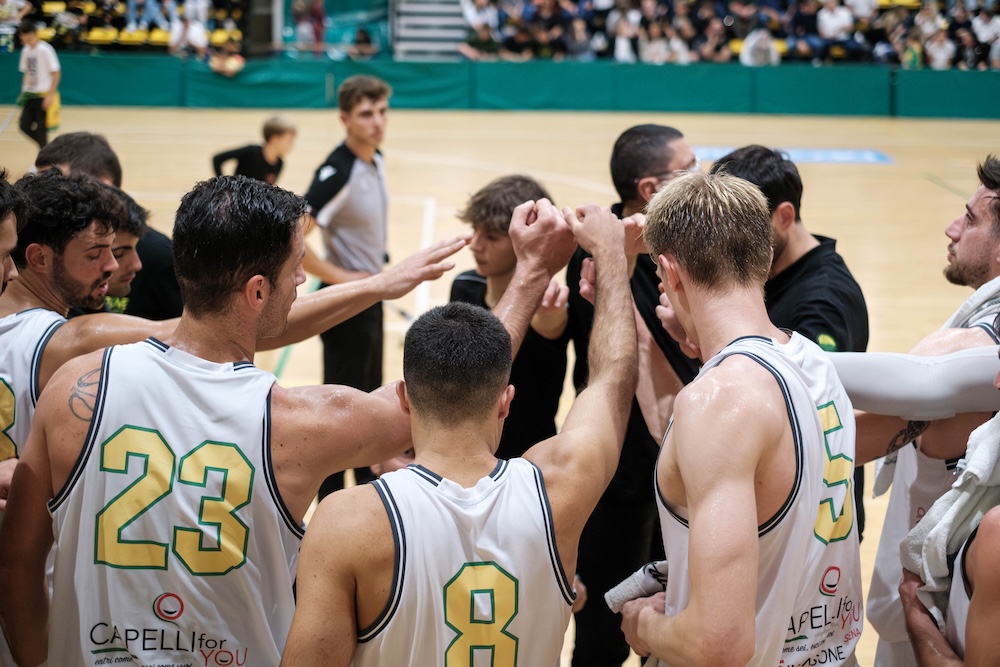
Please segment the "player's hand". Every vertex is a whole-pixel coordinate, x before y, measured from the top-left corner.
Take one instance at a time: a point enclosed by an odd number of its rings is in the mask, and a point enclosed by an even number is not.
[[[665,593],[661,592],[649,597],[635,599],[625,603],[622,609],[622,622],[621,627],[627,642],[634,651],[641,657],[648,656],[651,652],[638,636],[638,628],[640,617],[645,614],[653,613],[659,615],[664,615],[665,603]]]
[[[648,250],[645,244],[643,236],[643,232],[646,219],[644,214],[640,212],[622,219],[625,235],[625,251],[626,255],[648,254]]]
[[[575,575],[574,582],[574,588],[577,595],[572,605],[571,609],[572,613],[577,613],[583,609],[587,603],[588,595],[587,588],[578,575]]]
[[[594,260],[588,257],[584,259],[581,268],[579,283],[579,294],[592,305],[596,304],[596,266]]]
[[[659,296],[659,304],[655,310],[657,317],[660,321],[661,325],[678,344],[682,352],[687,356],[693,359],[700,359],[700,347],[692,341],[687,335],[666,295],[661,289]]]
[[[601,208],[593,204],[587,204],[576,209],[564,208],[562,213],[572,230],[578,244],[595,257],[605,252],[624,251],[625,245],[625,228],[621,221],[607,208]]]
[[[562,214],[546,199],[541,199],[536,202],[530,201],[523,203],[514,209],[508,231],[518,263],[536,266],[546,272],[549,277],[555,274],[567,264],[576,247],[573,235]]]
[[[0,462],[0,511],[4,511],[6,506],[14,471],[17,465],[18,459],[14,458],[10,458]]]
[[[455,266],[454,262],[447,259],[466,246],[471,240],[473,234],[465,234],[460,236],[441,241],[413,253],[400,262],[374,277],[379,283],[385,300],[400,298],[422,282],[436,279]]]
[[[910,616],[914,614],[918,616],[926,616],[934,620],[930,613],[917,595],[917,590],[925,584],[918,575],[904,568],[902,572],[902,577],[898,589],[903,607],[906,615]]]
[[[53,102],[53,96],[48,94],[43,97],[42,106],[43,110],[48,110]]]

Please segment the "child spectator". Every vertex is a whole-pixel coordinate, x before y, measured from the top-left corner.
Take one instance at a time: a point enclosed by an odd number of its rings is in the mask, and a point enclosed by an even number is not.
[[[671,60],[670,46],[661,23],[657,20],[649,23],[645,30],[639,35],[639,59],[642,63],[661,65]]]
[[[899,58],[900,64],[903,69],[921,69],[923,65],[922,35],[920,29],[915,27],[906,32],[905,40],[900,46],[900,53]]]
[[[354,42],[348,50],[348,56],[353,60],[366,60],[378,55],[380,52],[380,46],[372,38],[369,32],[364,27],[358,27],[355,34]]]
[[[947,37],[947,33],[943,30],[938,30],[925,44],[924,49],[925,59],[929,68],[936,70],[944,70],[951,69],[955,59],[957,49],[955,44]]]
[[[506,61],[521,62],[533,59],[535,52],[535,43],[531,32],[526,25],[521,25],[516,28],[515,34],[504,40],[500,53],[501,58]]]
[[[583,62],[590,62],[596,59],[596,55],[592,43],[593,36],[587,27],[587,23],[583,18],[577,17],[572,20],[570,27],[563,38],[567,59]]]
[[[697,54],[692,52],[688,42],[680,36],[674,27],[670,24],[664,25],[664,31],[668,41],[670,49],[672,62],[679,65],[685,65],[698,60]]]
[[[234,175],[243,175],[272,184],[276,183],[283,166],[283,158],[292,150],[297,132],[296,127],[284,117],[274,116],[266,121],[263,127],[264,145],[250,145],[216,154],[212,159],[215,176],[222,176],[225,163],[236,159]]]
[[[732,53],[729,47],[724,24],[720,18],[713,18],[708,24],[702,37],[696,40],[695,47],[701,61],[721,63],[728,62],[732,59]]]
[[[468,59],[473,61],[496,60],[500,54],[503,45],[495,39],[488,25],[480,24],[477,29],[470,30],[466,41],[458,45],[459,52]]]

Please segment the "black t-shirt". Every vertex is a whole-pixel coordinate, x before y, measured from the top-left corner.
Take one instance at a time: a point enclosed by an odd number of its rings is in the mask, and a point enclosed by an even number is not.
[[[149,228],[137,244],[136,250],[143,266],[131,284],[131,290],[123,313],[153,320],[163,320],[180,316],[183,306],[174,268],[171,242],[168,237],[155,229]]]
[[[861,289],[835,248],[836,243],[833,239],[816,236],[820,244],[765,284],[765,300],[769,317],[776,326],[797,332],[815,342],[828,351],[845,351],[862,352],[866,350],[869,337],[868,315],[865,301]]]
[[[633,399],[618,468],[604,496],[626,501],[637,500],[653,502],[653,475],[660,442],[650,434],[637,400]],[[698,374],[699,362],[684,355],[679,346],[663,328],[655,313],[659,298],[659,280],[654,262],[646,254],[640,254],[630,284],[635,304],[653,338],[682,382],[687,384]],[[569,289],[569,329],[573,339],[576,357],[573,379],[578,393],[587,385],[589,371],[587,355],[595,308],[579,294],[579,280],[583,260],[590,255],[579,247],[568,264],[566,278]],[[620,217],[622,213],[622,206],[618,203],[611,210]]]
[[[526,450],[538,442],[556,434],[555,419],[566,373],[567,360],[566,349],[569,337],[568,330],[555,340],[545,338],[529,327],[526,335],[512,365],[510,382],[516,389],[508,417],[505,422],[499,447],[496,456],[505,459],[521,456]],[[450,300],[464,302],[486,308],[486,279],[471,270],[458,275],[452,285]]]
[[[225,162],[235,159],[237,162],[234,174],[247,176],[273,185],[280,174],[284,162],[279,158],[275,164],[270,163],[264,158],[263,149],[260,145],[248,145],[243,147],[220,153],[213,156],[213,165],[216,175],[222,175],[222,167]]]

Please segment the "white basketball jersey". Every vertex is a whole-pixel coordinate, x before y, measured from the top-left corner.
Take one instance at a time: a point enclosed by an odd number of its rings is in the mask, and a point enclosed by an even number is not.
[[[214,364],[149,338],[141,343],[106,349],[90,432],[80,456],[64,487],[50,503],[56,547],[54,593],[50,612],[49,665],[76,667],[110,664],[130,656],[129,664],[148,666],[170,664],[277,666],[294,613],[293,584],[302,530],[279,498],[270,459],[270,391],[276,379],[248,362]]]
[[[26,442],[39,393],[39,372],[43,349],[52,335],[66,320],[62,315],[47,309],[35,308],[4,317],[0,321],[0,461],[20,455]]]
[[[855,450],[855,424],[852,405],[824,351],[797,333],[784,345],[762,337],[738,338],[705,364],[702,373],[737,353],[752,359],[771,372],[784,397],[795,446],[796,472],[793,488],[779,512],[758,528],[758,560],[756,614],[756,649],[750,665],[757,667],[795,667],[807,665],[855,665],[854,649],[863,626],[863,607],[858,536],[854,523],[853,480]],[[661,490],[656,491],[665,551],[671,572],[687,573],[689,532],[686,520],[666,506]],[[690,577],[670,575],[666,591],[665,614],[674,615],[685,609],[690,599]]]
[[[966,577],[965,560],[967,552],[977,533],[978,527],[970,535],[956,556],[946,616],[946,630],[945,634],[952,648],[960,658],[964,658],[966,630],[971,599],[967,591],[968,582]]]
[[[353,664],[358,667],[382,665],[506,667],[548,665],[557,666],[574,596],[557,551],[552,519],[541,471],[525,459],[500,460],[493,472],[468,490],[417,465],[381,476],[374,484],[389,514],[397,549],[396,568],[387,608],[371,627],[359,630],[359,642]]]

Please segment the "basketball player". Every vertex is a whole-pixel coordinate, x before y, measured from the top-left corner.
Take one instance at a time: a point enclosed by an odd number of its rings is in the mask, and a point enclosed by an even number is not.
[[[984,517],[957,554],[946,616],[946,632],[942,633],[933,618],[916,595],[916,590],[924,584],[917,575],[904,569],[899,591],[917,664],[921,667],[957,667],[963,665],[990,665],[995,663],[1000,651],[1000,634],[996,631],[1000,624],[1000,574],[995,566],[996,555],[1000,549],[1000,507],[994,507]]]
[[[578,541],[585,522],[615,470],[636,377],[636,340],[632,321],[622,226],[609,210],[592,206],[563,211],[581,244],[593,252],[597,271],[595,320],[590,350],[590,384],[577,398],[559,434],[529,449],[524,458],[501,461],[494,457],[515,388],[508,384],[512,356],[507,334],[492,313],[467,304],[453,303],[425,314],[409,329],[404,346],[404,381],[398,386],[399,402],[411,417],[415,461],[408,468],[383,475],[378,482],[337,492],[322,502],[312,521],[303,549],[296,613],[283,661],[283,665],[458,665],[462,664],[557,665],[574,595],[567,574],[574,571]],[[513,235],[528,206],[519,206],[510,227]],[[539,202],[540,220],[549,204]]]
[[[251,363],[258,340],[282,335],[298,285],[304,281],[303,199],[246,177],[218,177],[197,185],[181,202],[173,231],[178,273],[186,308],[177,329],[163,338],[110,348],[74,359],[57,370],[38,404],[27,448],[15,474],[7,517],[0,531],[4,548],[0,556],[0,617],[18,665],[85,665],[101,654],[129,654],[137,664],[185,663],[196,655],[214,664],[277,665],[295,607],[292,592],[302,520],[323,478],[336,470],[387,459],[410,446],[409,420],[390,385],[369,394],[338,385],[285,389]],[[551,277],[570,253],[553,220],[542,217],[522,226],[524,267],[502,308],[520,336]],[[56,555],[51,609],[44,581],[44,562],[55,535]]]
[[[898,589],[902,571],[897,545],[932,504],[952,486],[956,462],[965,454],[969,433],[991,417],[990,413],[971,413],[935,422],[902,420],[871,415],[862,416],[858,423],[859,449],[876,451],[885,455],[885,467],[876,473],[876,493],[883,492],[891,479],[892,485],[868,596],[869,620],[879,635],[875,667],[914,667],[917,663],[906,625]],[[941,330],[928,336],[910,351],[915,354],[935,355],[982,346],[993,346],[999,341],[992,325],[1000,312],[1000,159],[988,156],[977,169],[980,185],[966,205],[963,214],[948,225],[945,232],[949,239],[946,279],[951,283],[971,287],[976,291],[952,316]]]
[[[17,245],[17,231],[25,216],[25,202],[21,196],[7,180],[7,171],[0,169],[0,294],[5,290],[8,282],[17,276],[17,270],[12,258],[12,254]],[[4,499],[0,498],[0,504]]]
[[[767,202],[756,186],[732,176],[691,174],[677,178],[649,203],[643,240],[657,261],[661,284],[685,331],[702,352],[703,370],[675,399],[674,416],[664,437],[655,477],[663,541],[670,569],[666,592],[627,603],[623,609],[623,631],[638,654],[655,656],[663,664],[744,664],[765,667],[806,664],[855,665],[854,650],[863,622],[860,562],[850,483],[853,472],[854,422],[851,404],[824,352],[801,335],[784,333],[769,321],[762,293],[771,263],[771,226]]]

